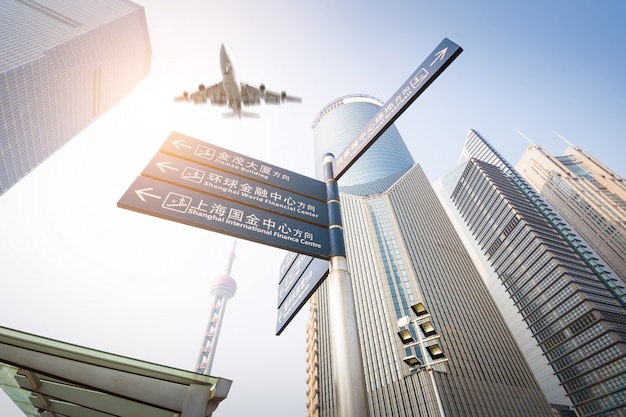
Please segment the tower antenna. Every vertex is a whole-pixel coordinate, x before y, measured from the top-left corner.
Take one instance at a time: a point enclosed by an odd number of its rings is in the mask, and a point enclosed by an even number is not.
[[[536,146],[535,143],[534,143],[525,135],[518,129],[516,129],[517,133],[519,134],[525,139],[533,146]]]
[[[230,276],[232,267],[234,260],[236,257],[235,251],[237,243],[237,241],[235,238],[233,245],[229,258],[225,272],[226,275]]]
[[[553,130],[552,132],[565,142],[565,143],[574,148],[577,148],[577,146],[576,146],[570,142],[565,138],[561,135],[555,131]]]

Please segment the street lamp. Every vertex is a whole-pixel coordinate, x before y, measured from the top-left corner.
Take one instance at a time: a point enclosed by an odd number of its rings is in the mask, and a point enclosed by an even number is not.
[[[405,316],[398,320],[398,325],[400,329],[398,335],[404,346],[407,348],[418,344],[424,364],[413,354],[402,359],[410,368],[418,372],[425,369],[430,376],[439,409],[440,415],[445,417],[443,408],[434,377],[432,370],[432,365],[444,362],[448,360],[440,346],[437,342],[440,337],[431,321],[432,316],[427,310],[422,302],[411,306],[411,309],[415,315],[415,318]],[[410,324],[413,324],[414,330],[414,334],[410,330]],[[416,338],[412,337],[415,333]]]

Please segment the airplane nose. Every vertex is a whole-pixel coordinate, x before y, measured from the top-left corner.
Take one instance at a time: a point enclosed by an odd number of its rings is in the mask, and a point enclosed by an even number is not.
[[[223,65],[224,65],[228,62],[233,63],[234,61],[233,53],[232,49],[228,43],[224,43],[221,45],[220,52],[220,56],[222,64]]]

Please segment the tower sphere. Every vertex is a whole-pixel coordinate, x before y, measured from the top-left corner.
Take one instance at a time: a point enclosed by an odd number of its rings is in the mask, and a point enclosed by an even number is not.
[[[236,281],[228,275],[220,275],[213,280],[211,288],[212,293],[219,291],[223,292],[227,294],[231,297],[236,293],[237,287]]]

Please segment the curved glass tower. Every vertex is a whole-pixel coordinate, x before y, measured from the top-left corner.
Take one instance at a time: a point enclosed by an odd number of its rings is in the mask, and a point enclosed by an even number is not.
[[[358,195],[376,194],[385,190],[410,168],[414,165],[414,161],[409,152],[396,127],[392,125],[359,159],[342,177],[339,182],[342,191]],[[329,152],[336,156],[349,146],[354,138],[358,135],[365,124],[379,111],[383,103],[376,98],[364,95],[349,95],[338,99],[327,105],[319,114],[313,123],[315,156],[316,160],[317,177],[322,179],[321,162],[324,155]]]

